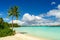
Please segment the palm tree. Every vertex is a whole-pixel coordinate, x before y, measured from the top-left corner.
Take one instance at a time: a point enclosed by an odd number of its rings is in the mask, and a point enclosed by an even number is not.
[[[12,19],[12,30],[13,28],[13,19],[15,16],[17,21],[19,16],[20,15],[18,11],[18,7],[16,6],[11,7],[8,11],[8,16],[10,17],[11,15]]]

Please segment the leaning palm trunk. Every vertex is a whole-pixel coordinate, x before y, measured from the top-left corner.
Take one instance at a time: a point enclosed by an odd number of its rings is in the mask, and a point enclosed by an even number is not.
[[[12,17],[12,31],[13,29],[13,15]]]

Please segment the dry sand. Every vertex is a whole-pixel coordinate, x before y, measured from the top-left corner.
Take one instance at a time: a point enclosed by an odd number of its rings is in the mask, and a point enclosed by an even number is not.
[[[23,34],[18,33],[13,36],[9,36],[0,38],[0,40],[47,40],[49,39],[39,38],[35,37]]]

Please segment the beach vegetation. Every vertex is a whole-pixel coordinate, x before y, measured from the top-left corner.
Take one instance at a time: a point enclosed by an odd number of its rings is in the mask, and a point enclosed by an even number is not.
[[[12,26],[13,25],[7,22],[4,22],[3,18],[0,18],[0,37],[10,36],[15,34],[15,30],[12,30],[11,28]],[[17,24],[13,24],[14,27],[19,27],[21,26]]]

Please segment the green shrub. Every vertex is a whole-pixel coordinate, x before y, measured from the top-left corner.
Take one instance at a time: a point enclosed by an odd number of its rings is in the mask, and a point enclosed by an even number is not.
[[[9,29],[4,29],[0,30],[0,37],[2,37],[9,36],[14,34],[14,31],[13,30],[8,28]]]

